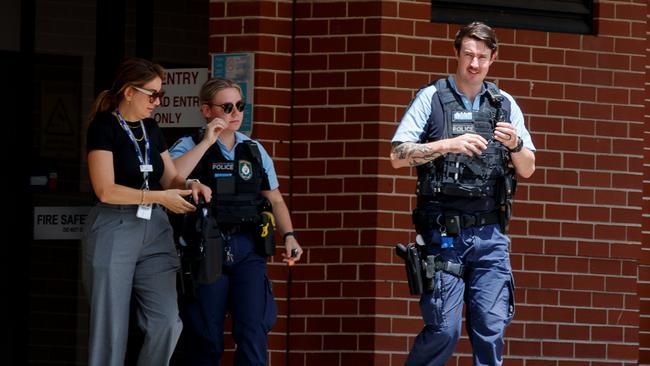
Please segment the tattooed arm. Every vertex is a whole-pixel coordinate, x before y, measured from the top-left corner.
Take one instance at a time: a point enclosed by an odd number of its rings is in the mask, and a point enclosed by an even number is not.
[[[422,165],[439,157],[447,153],[454,153],[465,154],[471,156],[480,154],[487,146],[487,141],[479,135],[468,133],[453,138],[440,140],[426,143],[406,142],[394,142],[392,148],[390,156],[391,164],[394,168]]]
[[[437,158],[443,154],[439,151],[434,150],[434,143],[423,143],[425,144],[410,142],[401,143],[397,142],[392,144],[393,145],[390,157],[392,166],[396,168],[408,166],[416,166],[424,164]]]

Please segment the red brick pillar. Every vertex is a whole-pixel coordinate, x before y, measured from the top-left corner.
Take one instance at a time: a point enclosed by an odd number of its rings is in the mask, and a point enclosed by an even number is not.
[[[255,117],[253,133],[273,155],[300,240],[307,252],[303,261],[293,269],[291,340],[291,365],[401,365],[421,325],[417,299],[408,295],[401,262],[393,253],[394,243],[413,240],[410,218],[415,182],[412,171],[391,169],[388,159],[390,138],[415,90],[428,82],[455,70],[451,41],[459,25],[429,22],[429,1],[298,1],[294,13],[291,1],[231,1],[210,3],[210,52],[255,52]],[[641,344],[647,348],[648,327],[639,316],[639,292],[642,306],[647,303],[648,262],[640,256],[642,233],[647,231],[643,186],[645,113],[648,98],[647,70],[647,5],[600,1],[597,5],[597,36],[498,28],[500,55],[489,76],[519,101],[537,148],[537,171],[531,179],[520,181],[512,225],[512,261],[517,287],[517,312],[506,338],[506,358],[509,365],[535,364],[536,360],[574,360],[626,366],[636,362],[641,325]],[[277,262],[269,266],[282,316],[270,336],[272,366],[284,364],[287,301],[286,268]],[[471,348],[464,336],[450,364],[470,364]]]

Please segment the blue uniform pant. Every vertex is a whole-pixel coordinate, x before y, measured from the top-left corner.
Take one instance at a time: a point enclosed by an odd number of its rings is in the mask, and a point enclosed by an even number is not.
[[[234,365],[266,365],[268,344],[267,335],[276,321],[277,311],[266,269],[266,259],[257,253],[250,235],[235,234],[223,241],[225,246],[223,274],[215,283],[199,285],[196,299],[181,299],[181,317],[184,323],[187,337],[189,365],[219,365],[224,348],[224,319],[227,311],[232,315],[232,334],[237,345]],[[232,262],[228,260],[228,251],[232,254]]]
[[[473,364],[497,366],[503,364],[504,331],[514,315],[514,286],[509,258],[509,238],[501,232],[498,225],[488,225],[465,229],[455,238],[453,247],[440,249],[440,232],[436,230],[423,234],[423,238],[428,245],[429,254],[441,255],[442,259],[466,265],[464,279],[442,271],[435,272],[433,291],[423,293],[419,302],[425,326],[418,335],[406,362],[408,366],[422,365],[431,366],[442,366],[452,355],[461,333],[463,303],[466,303],[466,328],[473,351]]]

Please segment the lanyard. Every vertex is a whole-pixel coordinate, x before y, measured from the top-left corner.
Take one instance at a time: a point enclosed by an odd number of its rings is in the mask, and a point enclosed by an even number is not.
[[[144,124],[141,119],[140,122],[141,128],[143,132],[143,136],[145,144],[145,153],[144,158],[139,145],[134,135],[124,119],[118,109],[116,109],[115,113],[122,127],[129,137],[135,147],[135,151],[139,161],[140,165],[140,170],[143,174],[144,182],[144,188],[148,190],[149,188],[148,179],[148,175],[152,168],[150,164],[150,144],[145,128]]]

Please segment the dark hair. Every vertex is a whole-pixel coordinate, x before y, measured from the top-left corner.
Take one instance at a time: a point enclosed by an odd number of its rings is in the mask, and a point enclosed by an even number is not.
[[[219,77],[215,77],[206,81],[201,87],[199,94],[199,97],[202,103],[211,103],[213,97],[219,92],[224,89],[233,88],[238,90],[241,97],[244,97],[240,86],[235,82],[231,80]]]
[[[459,53],[462,41],[465,37],[469,37],[485,43],[488,48],[490,48],[493,55],[497,50],[498,46],[498,42],[495,31],[487,25],[479,21],[475,21],[461,28],[456,34],[454,42],[454,46],[457,52]]]
[[[157,77],[163,80],[165,71],[160,65],[144,59],[132,57],[127,59],[121,63],[116,72],[116,75],[111,89],[105,90],[98,95],[93,104],[89,116],[89,121],[93,120],[97,113],[103,112],[115,109],[123,99],[126,87],[131,86],[141,86],[153,80]]]

